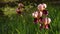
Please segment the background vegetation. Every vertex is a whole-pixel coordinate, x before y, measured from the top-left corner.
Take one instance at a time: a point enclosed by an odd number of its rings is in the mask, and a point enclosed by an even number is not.
[[[0,0],[0,34],[60,34],[60,5],[59,0],[48,0],[50,1],[44,0]],[[38,4],[43,2],[45,3],[49,6],[47,8],[49,12],[48,18],[49,16],[52,20],[51,24],[50,25],[51,28],[48,30],[44,29],[40,30],[39,27],[38,23],[37,25],[33,23],[33,18],[31,14],[35,11]],[[17,5],[20,1],[21,2],[25,5],[25,12],[24,10],[23,14],[19,15],[16,14],[16,11]],[[38,1],[39,1],[39,2],[38,3]]]

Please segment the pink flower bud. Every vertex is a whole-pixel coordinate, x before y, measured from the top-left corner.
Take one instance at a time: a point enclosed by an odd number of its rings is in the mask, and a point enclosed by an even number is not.
[[[38,16],[38,12],[36,10],[35,15],[36,19]]]
[[[40,11],[40,17],[41,17],[43,13]]]
[[[40,4],[37,6],[38,10],[42,10],[43,9],[43,5],[41,4]]]
[[[47,6],[44,2],[43,4],[44,8],[47,8]]]
[[[48,18],[48,24],[50,24],[51,20],[52,19]]]
[[[34,17],[34,13],[32,13],[33,18]]]
[[[25,6],[21,3],[19,3],[18,5],[19,7],[23,7]]]
[[[37,18],[38,14],[37,10],[36,12],[32,13],[32,16],[36,18]]]
[[[16,11],[20,11],[17,7]]]

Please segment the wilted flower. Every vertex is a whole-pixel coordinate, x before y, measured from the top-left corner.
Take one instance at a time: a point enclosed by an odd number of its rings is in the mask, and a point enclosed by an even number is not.
[[[44,25],[40,24],[40,30],[44,27],[42,26]]]
[[[43,10],[43,14],[47,16],[48,15],[48,11],[47,10]]]
[[[49,29],[50,27],[49,23],[48,25],[47,23],[45,26],[45,29]]]
[[[37,24],[38,23],[38,19],[36,18],[34,18],[34,24]]]

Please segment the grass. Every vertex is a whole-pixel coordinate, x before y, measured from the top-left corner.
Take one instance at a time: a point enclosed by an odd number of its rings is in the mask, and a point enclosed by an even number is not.
[[[49,16],[52,20],[51,24],[50,25],[51,29],[48,30],[44,29],[40,30],[39,27],[38,23],[36,26],[33,22],[33,18],[31,14],[32,14],[32,12],[36,10],[36,7],[33,7],[25,6],[26,11],[24,11],[24,13],[20,15],[17,15],[15,10],[16,8],[17,7],[13,8],[9,7],[1,8],[2,12],[3,10],[4,15],[2,16],[0,16],[0,34],[60,34],[60,7],[58,6],[48,6],[48,8],[47,8],[49,12],[48,18]]]

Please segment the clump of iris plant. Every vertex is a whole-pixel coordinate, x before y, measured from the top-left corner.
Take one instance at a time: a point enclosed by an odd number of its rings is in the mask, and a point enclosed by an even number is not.
[[[24,6],[21,2],[20,4],[19,2],[18,7],[16,10],[16,13],[19,14],[21,14],[23,10]]]
[[[45,3],[41,3],[43,4],[39,4],[37,7],[38,10],[33,13],[32,14],[33,18],[34,16],[34,22],[36,25],[39,21],[40,27],[40,29],[45,28],[45,29],[49,29],[50,28],[50,24],[51,20],[48,16],[47,18],[48,14],[48,11],[46,10],[47,6]]]

